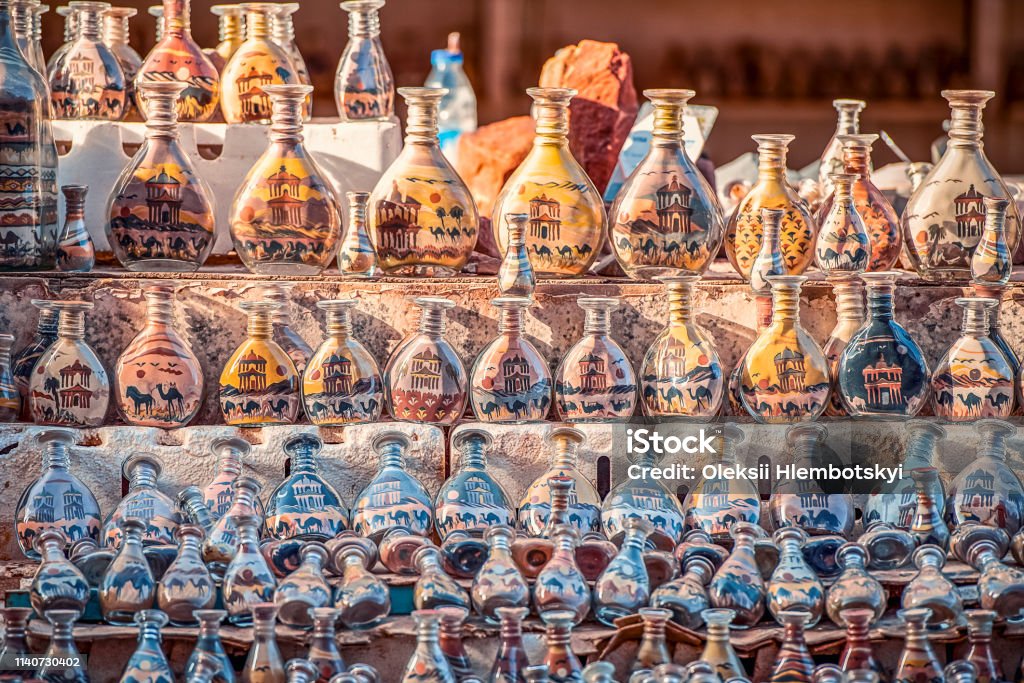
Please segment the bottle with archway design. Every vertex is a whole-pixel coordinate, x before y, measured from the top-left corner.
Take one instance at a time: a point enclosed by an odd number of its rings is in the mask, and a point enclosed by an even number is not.
[[[650,150],[623,185],[609,213],[611,247],[620,265],[631,277],[646,278],[657,275],[703,274],[718,253],[724,236],[724,221],[721,208],[712,188],[687,155],[683,142],[682,121],[688,102],[695,94],[693,90],[661,89],[642,93],[654,104],[654,127]]]
[[[530,536],[542,536],[547,528],[552,511],[550,480],[554,478],[567,478],[572,480],[572,492],[569,498],[567,511],[569,521],[581,534],[601,529],[601,498],[595,486],[579,469],[579,450],[586,438],[582,432],[574,428],[562,425],[551,430],[546,439],[551,452],[551,466],[533,481],[520,501],[518,518],[520,527]]]
[[[334,537],[348,527],[347,509],[340,495],[319,471],[319,459],[323,444],[321,439],[311,434],[299,434],[288,439],[282,447],[291,464],[290,474],[267,498],[264,531],[266,537],[277,539],[301,538],[325,541]]]
[[[526,91],[534,101],[533,112],[536,123],[536,133],[531,151],[505,183],[494,204],[492,229],[499,253],[505,253],[508,245],[508,214],[528,213],[527,245],[532,263],[538,275],[562,277],[583,275],[589,270],[602,248],[605,236],[607,220],[602,199],[593,183],[569,149],[569,103],[578,91],[566,88],[534,87]]]
[[[379,467],[373,479],[355,498],[351,512],[352,530],[378,543],[389,530],[400,527],[412,534],[427,537],[431,535],[434,525],[433,500],[420,480],[405,469],[405,458],[412,444],[409,438],[400,431],[383,431],[373,439],[372,447],[379,457]]]
[[[246,39],[227,62],[221,74],[221,109],[226,123],[269,123],[271,115],[271,97],[263,88],[270,85],[295,85],[300,84],[296,68],[285,49],[273,41],[271,34],[271,17],[277,10],[277,4],[264,2],[252,2],[241,5],[245,11]]]
[[[1024,499],[1024,487],[1012,468],[1007,463],[1007,442],[1015,436],[1017,430],[1011,423],[996,419],[982,419],[974,425],[978,440],[975,458],[950,482],[946,507],[946,515],[952,527],[961,527],[966,524],[977,523],[1002,529],[1012,538],[1024,524],[1024,510],[1020,507]]]
[[[731,541],[730,530],[736,522],[748,522],[757,525],[761,518],[760,496],[755,484],[749,480],[727,476],[702,477],[689,492],[683,504],[685,512],[684,532],[699,529],[704,531],[716,542]],[[737,467],[736,448],[746,438],[741,428],[732,422],[723,426],[721,435],[722,443],[720,454],[715,462],[721,472]]]
[[[56,119],[122,120],[126,114],[128,86],[123,69],[114,53],[102,40],[101,29],[102,15],[111,5],[106,2],[81,1],[70,5],[77,18],[77,37],[49,72],[50,105]]]
[[[817,227],[806,206],[786,179],[786,162],[788,146],[796,136],[786,134],[752,135],[758,146],[758,181],[736,207],[727,224],[725,241],[726,253],[734,269],[745,279],[749,279],[754,262],[761,248],[764,227],[761,209],[783,209],[780,227],[781,247],[786,274],[797,275],[806,271],[813,261]]]

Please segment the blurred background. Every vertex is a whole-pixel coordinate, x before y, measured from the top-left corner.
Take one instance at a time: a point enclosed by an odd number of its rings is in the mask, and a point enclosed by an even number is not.
[[[940,135],[948,110],[938,91],[952,87],[984,88],[997,91],[985,114],[987,152],[1002,174],[1024,173],[1024,46],[1013,38],[1012,27],[1024,25],[1024,0],[861,0],[850,2],[703,0],[441,0],[389,0],[381,13],[382,39],[398,85],[421,85],[430,69],[430,50],[444,47],[449,31],[461,31],[466,70],[477,93],[480,125],[530,110],[524,88],[535,85],[543,62],[559,48],[586,38],[618,43],[632,58],[637,91],[650,87],[687,87],[698,91],[694,103],[717,105],[721,112],[705,151],[720,165],[755,147],[748,136],[760,132],[794,132],[790,166],[797,169],[817,159],[836,125],[831,100],[837,97],[866,99],[869,105],[860,119],[863,133],[885,129],[914,160],[929,160],[929,144]],[[346,16],[335,0],[303,0],[295,19],[297,38],[316,87],[315,116],[334,116],[333,75],[347,38]],[[144,56],[153,42],[156,21],[145,11],[152,2],[114,1],[141,10],[132,21],[133,44]],[[204,48],[217,43],[216,19],[209,11],[212,2],[193,1],[193,34]],[[44,19],[44,46],[48,56],[61,42],[61,20],[51,12]],[[880,142],[874,148],[878,167],[896,159]]]

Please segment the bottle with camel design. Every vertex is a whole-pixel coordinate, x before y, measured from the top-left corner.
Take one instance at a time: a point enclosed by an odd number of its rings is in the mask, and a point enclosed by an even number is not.
[[[373,422],[379,419],[383,404],[383,382],[379,368],[372,354],[353,335],[351,314],[357,303],[355,299],[318,301],[316,306],[326,312],[326,336],[305,367],[302,380],[302,396],[306,416],[312,424],[319,426],[337,426]]]
[[[704,274],[718,253],[724,238],[725,225],[722,211],[714,191],[687,155],[683,141],[683,121],[688,101],[696,94],[692,90],[656,89],[643,92],[654,106],[654,126],[649,151],[620,189],[609,213],[611,248],[623,270],[633,278],[647,278],[658,275]]]
[[[917,503],[917,492],[912,474],[917,468],[932,468],[937,465],[942,441],[946,438],[946,430],[931,420],[916,419],[907,421],[906,428],[907,435],[905,453],[901,465],[904,475],[890,485],[884,486],[878,491],[871,491],[863,508],[863,519],[866,534],[871,531],[870,526],[877,521],[905,530],[911,527]],[[886,535],[880,537],[881,545],[876,547],[863,540],[868,547],[873,568],[878,568],[892,552],[893,547]],[[944,516],[946,496],[945,489],[941,479],[935,477],[934,482],[936,487],[930,497],[938,507],[939,517]]]
[[[270,99],[272,109],[269,146],[251,168],[234,198],[229,219],[231,237],[236,251],[245,266],[252,272],[264,275],[317,275],[334,261],[342,240],[341,207],[333,187],[304,145],[302,112],[304,104],[313,87],[308,85],[292,84],[288,85],[266,85],[261,89]]]
[[[609,492],[602,504],[601,517],[603,531],[610,540],[617,543],[623,538],[628,520],[637,518],[646,520],[650,525],[646,541],[659,550],[671,552],[675,549],[684,531],[684,512],[678,497],[658,478],[642,475],[637,477],[628,476]],[[652,468],[658,467],[664,456],[650,449],[645,453],[628,456],[637,472],[650,472]]]
[[[532,110],[536,125],[533,146],[525,159],[505,183],[494,204],[492,229],[499,253],[506,253],[508,242],[508,214],[528,213],[527,248],[538,276],[571,277],[584,275],[596,259],[604,244],[607,221],[602,197],[583,168],[571,153],[568,140],[570,102],[578,91],[568,88],[534,87],[526,91],[534,101]]]
[[[433,528],[433,506],[431,497],[422,483],[405,469],[405,456],[411,446],[410,438],[398,431],[385,431],[374,438],[372,446],[380,459],[379,468],[374,478],[358,495],[352,509],[352,528],[359,534],[378,542],[389,529],[402,526],[410,533],[422,536],[429,536]]]
[[[247,338],[236,350],[221,373],[219,394],[221,411],[227,425],[244,426],[293,423],[298,419],[300,405],[298,373],[286,352],[272,339],[273,327],[273,313],[281,306],[279,302],[263,300],[252,302],[242,302],[239,307],[248,314]]]
[[[999,419],[983,419],[976,422],[974,427],[978,440],[975,457],[952,481],[948,490],[946,516],[953,528],[972,522],[995,527],[1003,530],[1012,538],[1024,525],[1020,506],[1024,498],[1024,489],[1019,478],[1007,463],[1007,445],[1017,432],[1013,424]]]
[[[138,272],[192,272],[201,267],[213,249],[215,227],[214,206],[209,186],[197,175],[193,163],[180,144],[175,103],[185,86],[177,81],[141,81],[139,87],[148,99],[148,118],[146,124],[145,141],[114,184],[108,200],[106,234],[115,256],[125,268]]]
[[[124,72],[116,56],[102,40],[101,29],[102,15],[111,5],[106,2],[79,1],[70,6],[76,16],[77,36],[49,71],[50,103],[54,117],[58,119],[95,120],[119,121],[127,114],[127,83]],[[80,73],[89,73],[89,80],[84,84]]]
[[[290,474],[273,492],[268,499],[264,527],[265,537],[279,539],[298,537],[323,541],[330,539],[347,528],[347,509],[338,493],[319,472],[319,456],[323,446],[321,439],[312,434],[301,434],[289,438],[284,444],[283,449],[290,461]]]
[[[341,3],[341,9],[348,13],[348,41],[336,70],[334,92],[337,107],[341,121],[388,120],[394,116],[394,78],[380,39],[380,23],[379,12],[385,5],[384,0],[347,0]]]
[[[863,326],[856,332],[840,355],[836,376],[842,402],[848,414],[854,417],[875,416],[914,416],[922,409],[928,396],[930,374],[921,348],[905,329],[894,320],[894,300],[895,284],[898,272],[862,273],[867,291],[867,318]]]
[[[64,225],[57,246],[57,268],[64,272],[89,272],[94,268],[96,259],[94,245],[86,227],[85,218],[85,200],[88,189],[88,185],[62,185],[61,190],[65,198],[66,215]]]
[[[145,545],[177,545],[175,532],[183,520],[178,503],[158,489],[158,482],[162,469],[162,463],[156,455],[149,453],[135,453],[124,460],[121,469],[121,477],[128,482],[128,492],[105,520],[101,534],[101,542],[108,547],[118,548],[122,541],[122,526],[125,519],[141,519],[144,523],[142,540]]]
[[[694,287],[701,277],[691,274],[657,278],[665,285],[668,299],[668,323],[645,353],[641,368],[642,403],[646,416],[653,417],[688,416],[696,418],[713,417],[721,411],[725,390],[724,374],[721,361],[710,335],[697,323],[693,303]]]
[[[790,423],[816,419],[824,410],[828,402],[830,387],[828,364],[820,347],[800,323],[800,291],[807,278],[798,275],[772,275],[767,278],[772,290],[772,323],[757,337],[744,358],[741,385],[741,401],[750,415],[760,423]]]
[[[857,178],[856,174],[838,173],[831,176],[835,190],[832,196],[832,202],[827,212],[820,214],[820,226],[815,247],[815,261],[818,268],[827,276],[843,273],[858,274],[866,271],[870,263],[870,245],[866,225],[855,206],[853,194],[853,185]]]
[[[562,424],[553,428],[545,438],[551,453],[551,462],[549,468],[532,482],[519,504],[519,525],[529,536],[542,536],[547,528],[552,509],[549,482],[550,478],[567,477],[573,480],[573,493],[568,499],[568,521],[582,534],[601,530],[601,498],[594,484],[579,470],[579,451],[587,439],[582,431]]]
[[[464,531],[477,538],[481,537],[488,527],[499,524],[512,526],[515,522],[515,512],[509,496],[502,486],[487,470],[486,453],[492,444],[492,437],[482,429],[462,429],[452,437],[452,448],[462,455],[459,466],[440,488],[435,499],[434,512],[438,534],[443,541],[452,531]]]
[[[455,301],[438,297],[417,297],[413,302],[420,310],[418,330],[401,341],[388,360],[384,374],[386,405],[392,419],[445,426],[454,424],[464,413],[468,395],[467,375],[460,356],[444,337],[446,326],[446,311],[455,307]]]
[[[826,197],[832,194],[834,189],[832,178],[834,174],[844,172],[844,147],[841,137],[848,135],[854,135],[860,133],[860,114],[867,105],[863,100],[849,99],[834,99],[832,104],[838,114],[836,128],[825,148],[820,159],[818,175],[818,181],[822,197]]]
[[[998,300],[980,297],[960,297],[954,302],[963,309],[963,321],[960,335],[947,350],[937,365],[931,377],[932,407],[937,417],[950,422],[972,422],[982,418],[1008,418],[1013,410],[1015,381],[1013,369],[989,335],[988,312],[998,306]]]
[[[59,313],[54,301],[38,299],[32,299],[30,304],[38,310],[37,326],[32,339],[12,356],[11,365],[14,383],[20,393],[21,403],[20,421],[32,422],[29,394],[29,388],[33,370],[39,357],[58,339],[57,333]]]
[[[115,368],[115,393],[118,409],[122,417],[128,424],[164,428],[173,428],[187,425],[193,420],[202,406],[203,392],[203,373],[199,362],[188,343],[174,328],[174,311],[175,287],[168,284],[147,284],[142,291],[147,303],[147,316],[145,328],[132,340],[118,359]]]
[[[988,101],[996,95],[993,91],[971,90],[944,90],[941,94],[950,104],[951,118],[946,151],[908,200],[901,219],[907,257],[920,276],[927,281],[966,282],[971,278],[971,259],[982,237],[985,215],[984,198],[1011,198],[1005,220],[1006,242],[1009,253],[1013,254],[1021,236],[1021,225],[1018,209],[998,171],[994,168],[984,152],[982,113]]]
[[[719,475],[712,477],[701,477],[689,492],[683,504],[685,514],[683,531],[702,530],[708,534],[713,541],[719,543],[731,541],[730,530],[733,524],[742,521],[758,525],[761,517],[760,497],[756,484],[748,479]],[[728,423],[722,426],[720,454],[717,459],[718,471],[725,472],[737,466],[736,450],[746,437],[743,431],[736,423]]]
[[[477,419],[484,422],[514,424],[543,421],[548,414],[551,402],[551,374],[547,361],[523,333],[525,313],[533,304],[533,300],[525,297],[499,297],[491,300],[491,304],[499,310],[498,335],[483,349],[473,365],[470,382],[472,406]]]
[[[54,303],[59,312],[58,338],[39,358],[33,370],[29,386],[29,400],[33,421],[37,424],[78,427],[94,427],[103,424],[110,398],[110,387],[107,373],[95,352],[85,340],[85,314],[94,308],[93,302],[59,301]]]
[[[126,96],[126,119],[139,120],[135,111],[137,96],[135,81],[137,74],[143,63],[143,59],[132,46],[130,40],[130,19],[138,14],[138,9],[131,7],[111,7],[103,14],[102,31],[103,42],[109,47],[117,59],[123,70],[127,87]]]
[[[162,31],[157,43],[147,56],[136,77],[136,82],[139,87],[136,95],[138,107],[146,118],[152,118],[150,92],[141,86],[145,84],[157,82],[180,82],[183,87],[176,90],[173,100],[178,120],[185,122],[201,122],[210,121],[219,109],[221,83],[217,69],[196,43],[191,34],[190,18],[191,0],[162,0],[162,17],[157,21]]]
[[[762,212],[764,208],[781,209],[783,213],[780,226],[782,261],[787,275],[799,275],[812,264],[817,227],[807,207],[786,179],[786,159],[789,145],[795,136],[787,134],[752,135],[758,146],[758,181],[736,207],[727,224],[725,241],[726,253],[734,269],[745,279],[749,279],[763,239],[764,227]]]
[[[397,90],[407,104],[405,144],[400,154],[379,179],[368,200],[370,232],[380,267],[386,274],[427,277],[447,277],[459,273],[467,263],[477,243],[479,222],[477,207],[464,181],[442,153],[438,137],[439,103],[447,92],[444,88],[408,87]]]
[[[611,337],[611,314],[621,304],[617,298],[581,296],[576,302],[585,312],[584,335],[566,354],[556,371],[555,393],[559,414],[563,420],[574,422],[599,422],[628,418],[633,415],[637,399],[636,375],[624,349]]]
[[[264,86],[285,85],[301,85],[296,68],[285,49],[273,41],[271,34],[272,15],[277,11],[277,4],[262,2],[242,3],[245,14],[246,39],[227,62],[221,74],[220,106],[225,120],[228,124],[249,123],[270,123],[272,106],[270,94],[264,90]],[[303,92],[301,102],[303,104],[308,93]],[[301,123],[301,113],[297,120]]]

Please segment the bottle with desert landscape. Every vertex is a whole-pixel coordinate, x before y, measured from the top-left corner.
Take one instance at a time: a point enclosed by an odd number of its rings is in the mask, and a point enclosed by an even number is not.
[[[122,120],[127,109],[127,83],[124,72],[116,56],[102,40],[101,31],[102,14],[111,6],[106,2],[78,1],[68,4],[77,17],[77,37],[49,72],[50,100],[51,110],[57,119]]]
[[[269,123],[272,109],[270,95],[262,88],[272,85],[300,84],[296,68],[285,49],[273,41],[271,34],[272,15],[278,11],[276,4],[263,2],[242,3],[245,14],[246,39],[227,62],[221,74],[221,108],[225,121],[230,124],[249,123]]]

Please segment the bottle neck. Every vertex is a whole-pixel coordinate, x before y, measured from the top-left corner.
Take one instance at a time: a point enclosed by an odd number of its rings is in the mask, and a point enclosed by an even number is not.
[[[174,299],[173,292],[159,291],[147,291],[145,295],[147,302],[147,324],[151,327],[171,327],[173,322],[173,309]]]
[[[546,628],[545,635],[549,649],[559,648],[568,650],[571,643],[571,629],[569,625],[560,623],[548,624]]]
[[[520,221],[513,222],[508,220],[507,232],[508,238],[509,250],[517,250],[525,248],[526,242],[526,235],[525,224]]]
[[[179,558],[186,555],[193,559],[201,561],[202,551],[203,537],[197,534],[183,535],[179,548],[178,555]]]
[[[483,449],[483,441],[469,441],[465,443],[461,464],[463,470],[483,470],[486,466],[486,459]]]
[[[130,490],[134,491],[155,488],[157,483],[158,473],[155,467],[146,462],[142,462],[135,465],[130,474]]]
[[[85,315],[83,311],[73,310],[65,310],[60,315],[58,333],[61,338],[71,340],[83,340],[85,336]]]
[[[162,23],[164,36],[182,36],[188,33],[190,29],[190,0],[163,0],[163,8]]]
[[[665,621],[660,618],[645,618],[643,621],[642,643],[640,648],[643,648],[645,643],[649,647],[653,645],[659,645],[664,643],[666,639],[666,628]]]
[[[295,42],[295,31],[293,18],[291,14],[281,12],[274,17],[272,30],[274,42],[281,46],[288,46]]]
[[[977,456],[984,457],[994,458],[1001,461],[1005,460],[1008,434],[1000,430],[986,429],[981,431],[981,437],[977,449]]]
[[[78,20],[76,12],[72,11],[64,17],[64,29],[63,34],[64,42],[67,43],[73,42],[77,38],[78,32]],[[0,20],[2,20],[2,10],[0,10]]]
[[[177,123],[178,119],[176,106],[178,93],[172,92],[146,92],[146,88],[141,88],[146,94],[147,115],[145,136],[149,140],[163,140],[168,141],[177,139],[178,133]]]
[[[276,630],[275,632],[276,614],[269,617],[263,616],[254,616],[253,623],[254,638],[265,643],[276,643]]]
[[[73,634],[74,619],[56,619],[51,622],[52,629],[51,636],[51,649],[70,651],[75,649]]]
[[[253,511],[255,505],[256,493],[252,489],[247,486],[235,488],[231,514],[242,513],[247,513]]]
[[[275,143],[295,145],[301,144],[303,140],[303,119],[306,93],[292,95],[275,94],[272,98],[272,112],[271,119],[270,140]]]
[[[835,205],[841,205],[848,208],[853,208],[852,184],[848,181],[842,181],[834,182],[834,201]]]
[[[242,454],[240,450],[232,447],[224,447],[221,451],[218,464],[218,474],[227,475],[233,479],[240,475],[243,469]]]
[[[14,33],[18,40],[25,42],[32,39],[33,15],[33,9],[31,4],[25,0],[9,2],[7,8]]]
[[[350,337],[352,333],[351,311],[346,308],[328,311],[327,315],[326,328],[328,336],[337,339],[346,339]]]
[[[96,42],[101,41],[101,19],[100,15],[97,11],[89,9],[76,9],[78,28],[78,38]]]
[[[236,529],[240,550],[244,546],[245,551],[259,552],[258,546],[259,540],[258,529],[254,524],[248,522],[236,525]]]
[[[561,471],[577,469],[578,464],[578,453],[576,444],[568,439],[556,439],[553,444],[554,450],[552,461],[553,467]]]
[[[546,535],[550,536],[558,526],[569,523],[569,510],[570,506],[569,502],[572,488],[568,482],[559,482],[554,484],[549,482],[550,513],[546,526],[547,528]]]
[[[569,106],[567,102],[543,100],[535,101],[533,106],[535,121],[536,144],[566,144],[569,131]]]
[[[989,619],[968,619],[968,630],[969,640],[972,645],[983,648],[988,649],[991,643],[993,632],[993,622]]]
[[[246,14],[245,27],[246,25],[246,36],[247,40],[267,40],[271,38],[271,28],[268,15],[263,11],[248,11]]]
[[[291,471],[296,474],[300,473],[311,474],[317,473],[318,467],[316,457],[318,452],[314,449],[309,447],[298,447],[291,454]]]
[[[126,46],[130,45],[130,26],[129,17],[124,15],[118,15],[106,14],[103,18],[103,34],[106,42],[111,45]]]
[[[507,558],[511,550],[510,539],[504,535],[496,535],[491,537],[488,547],[490,559],[498,557]]]
[[[84,220],[85,200],[86,196],[84,192],[76,192],[64,191],[66,215],[65,213],[65,222],[79,221]]]
[[[500,637],[503,648],[518,647],[522,647],[522,618],[507,616],[500,620]]]
[[[336,635],[335,616],[329,617],[314,617],[313,626],[313,638],[330,648],[336,648],[336,644],[335,639]]]
[[[66,561],[62,545],[57,540],[48,540],[43,543],[41,551],[42,560],[46,563],[61,563]]]
[[[964,309],[963,314],[962,331],[964,335],[983,337],[988,335],[989,331],[988,318],[986,310],[982,307],[970,306]]]
[[[421,552],[417,557],[417,568],[422,576],[426,576],[443,570],[437,555],[432,552]]]
[[[268,310],[255,310],[250,312],[247,321],[247,336],[251,339],[270,339],[273,332],[273,318],[272,313]]]
[[[416,627],[417,635],[417,647],[421,654],[428,653],[433,656],[435,651],[439,649],[439,643],[440,627],[437,619],[425,619],[418,622]]]
[[[349,12],[348,29],[348,34],[351,39],[373,39],[378,37],[380,33],[380,25],[379,14],[376,9],[362,9]]]
[[[779,182],[784,182],[787,154],[787,147],[779,145],[769,145],[761,144],[758,149],[758,181]]]
[[[68,470],[70,466],[70,458],[66,443],[55,441],[50,441],[46,446],[43,461],[46,468],[53,469]]]
[[[39,315],[37,323],[36,334],[39,338],[53,337],[57,335],[58,325],[59,313],[55,308],[47,307],[39,310]]]
[[[838,112],[837,126],[835,131],[837,135],[856,134],[859,132],[859,108],[840,108]]]
[[[891,283],[873,283],[868,285],[867,290],[867,305],[871,319],[882,321],[891,321],[894,316],[894,300],[893,298],[895,286]]]
[[[682,119],[686,109],[686,103],[659,103],[654,105],[654,113],[652,146],[665,147],[681,147],[683,134]]]
[[[864,179],[869,176],[870,162],[870,146],[859,144],[847,143],[843,152],[844,171]]]
[[[982,120],[982,105],[971,103],[951,103],[951,122],[948,134],[950,147],[982,149],[982,145],[984,128]]]
[[[796,647],[800,648],[805,647],[805,636],[803,624],[793,623],[786,623],[784,627],[783,642],[785,646],[787,644],[791,647]]]
[[[523,327],[524,316],[525,310],[517,306],[515,307],[505,307],[501,309],[499,316],[498,330],[500,334],[507,336],[514,337],[521,336]]]
[[[799,309],[800,305],[799,288],[795,288],[787,286],[773,286],[772,290],[773,312],[773,324],[790,324],[799,321]]]
[[[611,325],[611,309],[607,308],[591,308],[586,310],[584,326],[584,334],[596,336],[606,336],[609,334]]]
[[[155,621],[143,620],[139,625],[139,642],[150,647],[159,649],[162,641],[161,630],[161,625]]]
[[[119,553],[123,555],[140,555],[142,552],[142,531],[134,529],[130,531],[124,531],[122,543]]]
[[[437,144],[438,128],[438,102],[431,98],[407,98],[407,114],[405,143],[410,144],[422,144],[433,145]]]
[[[404,457],[403,448],[401,444],[397,443],[388,443],[384,444],[380,452],[380,469],[391,468],[402,469]]]
[[[302,569],[308,573],[317,576],[323,576],[324,562],[325,558],[319,553],[314,552],[312,553],[308,553],[302,561]]]
[[[864,291],[860,281],[851,278],[837,281],[834,288],[838,321],[854,324],[858,326],[863,323],[865,318],[864,307]]]
[[[220,617],[214,618],[204,618],[200,617],[200,622],[198,632],[198,637],[208,641],[219,640],[219,636],[221,621]]]
[[[668,288],[669,325],[673,327],[683,327],[692,323],[692,284],[679,282],[681,283],[671,283]]]
[[[866,619],[852,619],[846,618],[846,636],[848,641],[852,644],[861,645],[867,642],[869,638],[870,628],[870,622]]]
[[[224,14],[219,17],[218,25],[219,41],[222,42],[236,44],[240,43],[244,38],[244,24],[241,14]]]
[[[729,631],[729,627],[728,623],[715,621],[707,623],[707,640],[709,643],[713,642],[725,645],[730,644]]]

